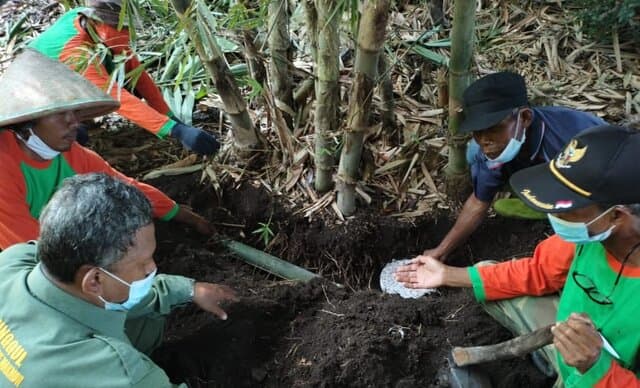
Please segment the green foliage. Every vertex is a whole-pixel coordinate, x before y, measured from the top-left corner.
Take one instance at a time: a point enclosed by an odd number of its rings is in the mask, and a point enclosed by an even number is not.
[[[578,17],[582,22],[584,32],[596,39],[605,40],[610,40],[613,32],[617,30],[622,35],[630,35],[634,38],[640,38],[640,21],[638,13],[640,10],[640,0],[572,0],[571,4],[579,7]]]
[[[27,15],[25,13],[20,17],[14,21],[10,18],[5,22],[5,26],[4,31],[6,31],[5,35],[0,38],[0,42],[5,46],[10,42],[15,39],[20,42],[27,33],[30,27],[24,24],[27,19]]]
[[[435,40],[431,40],[431,38],[440,32],[442,26],[438,25],[429,30],[424,31],[418,39],[414,41],[403,42],[403,45],[409,48],[412,52],[417,54],[439,66],[449,67],[449,58],[432,49],[443,48],[451,48],[451,42],[450,38]]]
[[[257,97],[261,95],[264,89],[261,83],[260,83],[256,80],[253,78],[249,77],[245,77],[241,80],[241,84],[244,84],[250,87],[250,91],[246,97],[246,99],[250,101]]]
[[[265,223],[257,223],[261,226],[260,227],[252,232],[252,234],[257,234],[264,243],[265,246],[268,246],[269,243],[275,235],[271,227],[271,218]]]
[[[229,9],[226,17],[222,21],[227,28],[234,29],[256,29],[264,26],[267,19],[268,8],[269,0],[258,0],[254,7],[249,8],[242,2],[234,3]]]

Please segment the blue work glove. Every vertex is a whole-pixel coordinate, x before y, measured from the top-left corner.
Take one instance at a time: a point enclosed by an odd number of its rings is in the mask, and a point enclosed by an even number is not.
[[[220,147],[220,145],[215,136],[197,128],[179,123],[177,123],[171,130],[171,136],[181,141],[186,148],[201,155],[212,155],[216,153]]]

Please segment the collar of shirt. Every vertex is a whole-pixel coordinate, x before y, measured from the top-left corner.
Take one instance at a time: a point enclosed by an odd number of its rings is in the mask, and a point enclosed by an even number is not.
[[[547,155],[544,155],[543,143],[544,138],[546,129],[545,123],[541,120],[539,115],[536,113],[535,109],[532,109],[532,122],[529,128],[528,135],[528,150],[529,157],[531,161],[535,160],[542,151],[543,155],[540,156],[545,160],[549,160],[548,159]]]
[[[44,273],[41,263],[38,263],[29,274],[27,280],[27,284],[32,295],[45,304],[83,325],[89,327],[99,333],[104,335],[114,337],[128,342],[128,340],[124,331],[124,325],[127,313],[106,310],[76,297],[61,289],[51,282]]]

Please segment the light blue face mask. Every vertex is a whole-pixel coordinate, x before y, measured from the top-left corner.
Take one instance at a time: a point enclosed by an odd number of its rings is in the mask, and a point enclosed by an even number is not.
[[[589,222],[588,223],[580,222],[570,222],[559,218],[551,214],[546,214],[554,231],[558,236],[566,241],[578,244],[583,244],[591,242],[598,242],[606,240],[611,234],[616,225],[611,226],[608,230],[595,235],[590,235],[587,227],[596,221],[611,210],[615,208],[615,206],[610,208]]]
[[[129,287],[129,295],[127,300],[121,303],[110,302],[99,296],[99,299],[104,303],[104,307],[106,310],[119,311],[128,311],[140,302],[144,297],[148,295],[152,287],[157,270],[155,270],[144,278],[130,283],[128,283],[110,272],[102,268],[99,268],[113,278],[126,285]]]
[[[498,168],[504,164],[512,161],[516,157],[520,150],[526,139],[526,131],[522,128],[522,135],[520,140],[516,139],[517,136],[520,129],[520,115],[521,114],[517,113],[517,119],[513,137],[510,138],[509,142],[505,148],[497,158],[493,159],[487,158],[486,164],[489,169],[494,169]]]

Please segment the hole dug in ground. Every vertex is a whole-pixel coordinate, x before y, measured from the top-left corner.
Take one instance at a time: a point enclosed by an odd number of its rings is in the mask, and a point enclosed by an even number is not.
[[[413,224],[364,212],[344,225],[326,226],[320,221],[311,222],[287,210],[265,191],[246,183],[237,188],[226,187],[221,200],[197,186],[195,177],[182,176],[152,182],[175,198],[187,202],[219,224],[245,225],[241,228],[219,226],[220,233],[259,248],[264,248],[252,232],[260,223],[270,219],[277,239],[269,247],[270,253],[322,274],[326,279],[346,285],[339,288],[329,281],[318,280],[307,284],[280,281],[232,257],[217,246],[171,224],[158,224],[159,246],[156,258],[162,272],[186,275],[203,281],[222,282],[234,287],[242,298],[240,302],[226,307],[230,319],[223,322],[193,306],[176,310],[168,320],[165,344],[155,352],[153,357],[175,382],[186,381],[192,387],[365,387],[444,387],[449,385],[443,372],[452,346],[486,345],[509,339],[511,335],[483,312],[469,290],[443,289],[414,301],[376,291],[380,267],[392,259],[412,256],[435,244],[447,231],[451,223],[446,213],[435,219],[419,220]],[[530,252],[547,230],[545,224],[492,218],[466,245],[453,255],[455,265],[467,265],[482,259],[501,260]],[[496,387],[529,386],[551,386],[553,382],[537,371],[528,358],[483,364],[482,368]]]

